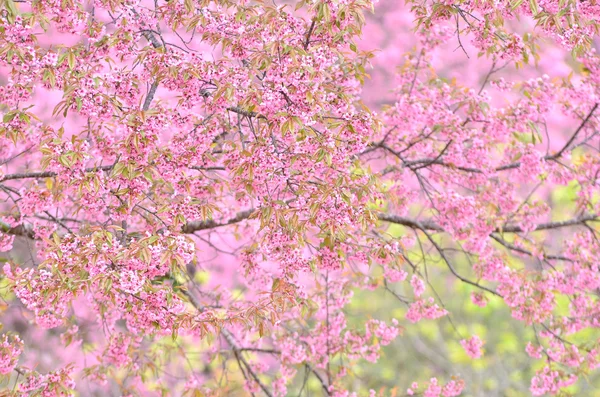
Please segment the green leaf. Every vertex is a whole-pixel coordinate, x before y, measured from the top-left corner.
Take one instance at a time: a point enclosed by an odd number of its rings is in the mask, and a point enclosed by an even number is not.
[[[539,7],[537,1],[538,0],[529,0],[530,6],[531,11],[534,16],[536,16],[539,12]]]
[[[3,116],[3,121],[4,123],[8,123],[12,121],[15,118],[16,114],[15,112],[11,112],[6,114]]]
[[[13,0],[5,0],[5,5],[9,12],[12,16],[16,16],[18,13],[15,3],[14,4]]]
[[[76,58],[74,52],[73,53],[72,51],[68,53],[67,58],[68,65],[71,70],[72,70],[75,68]]]
[[[511,4],[510,8],[512,12],[513,11],[517,8],[522,4],[524,0],[516,0]]]

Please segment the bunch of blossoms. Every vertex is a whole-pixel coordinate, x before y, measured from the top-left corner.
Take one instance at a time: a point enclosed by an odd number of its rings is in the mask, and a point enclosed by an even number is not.
[[[539,330],[526,351],[545,364],[530,383],[533,394],[557,393],[600,363],[598,341],[572,342],[569,335],[598,327],[598,232],[595,226],[600,168],[597,144],[600,63],[590,44],[599,19],[597,7],[568,1],[560,7],[532,2],[421,2],[415,5],[419,44],[399,69],[395,101],[377,115],[359,101],[372,53],[359,50],[357,43],[370,1],[300,1],[292,6],[251,2],[211,1],[1,1],[0,64],[15,95],[4,89],[0,147],[8,147],[0,184],[3,251],[12,249],[3,280],[11,289],[10,303],[33,327],[63,331],[60,340],[48,331],[44,354],[53,356],[52,365],[38,365],[40,354],[33,343],[4,340],[6,380],[13,383],[15,392],[52,396],[78,393],[221,395],[236,392],[277,396],[309,389],[309,377],[326,396],[356,396],[355,363],[375,362],[406,326],[452,315],[432,290],[426,263],[439,262],[446,274],[472,287],[478,307],[493,298],[503,301],[516,319]],[[496,84],[508,98],[502,105],[487,87],[503,63],[520,66],[539,53],[536,37],[547,36],[574,54],[590,73],[563,80],[544,75]],[[434,52],[454,39],[472,42],[493,63],[479,89],[442,79],[433,68]],[[406,307],[405,319],[351,319],[347,310],[355,293],[368,294],[380,288]],[[547,191],[575,180],[581,190],[575,201],[579,211],[564,220],[552,221]],[[456,397],[467,385],[460,379],[427,378],[411,385],[407,394]],[[482,340],[476,335],[456,340],[474,360],[482,356]],[[523,38],[506,22],[519,16],[536,18]],[[549,140],[564,132],[551,123],[554,111],[571,121],[565,139]],[[4,313],[3,322],[14,328],[16,311]],[[75,340],[73,357],[60,355],[64,346]],[[470,266],[458,266],[454,251],[466,256]],[[404,226],[407,235],[395,236],[389,224]],[[25,255],[13,241],[18,239],[31,247]],[[15,366],[22,349],[23,365]],[[409,297],[396,292],[406,287]]]
[[[454,2],[432,0],[430,1],[409,1],[415,14],[417,25],[428,28],[451,21],[456,26],[457,34],[466,34],[482,55],[511,60],[521,65],[531,59],[540,57],[538,53],[540,41],[546,37],[551,38],[575,55],[585,54],[590,48],[595,34],[599,32],[600,10],[596,2],[583,2],[571,0],[557,2],[541,0],[524,1],[520,0],[508,1],[482,1],[462,0]],[[521,29],[514,31],[514,27],[520,25]]]
[[[24,305],[33,327],[66,329],[60,342],[78,341],[82,355],[61,358],[59,349],[46,352],[54,356],[52,368],[36,366],[35,350],[28,351],[18,377],[7,374],[21,392],[61,395],[71,389],[103,391],[119,388],[123,395],[164,391],[209,393],[222,387],[214,368],[227,368],[233,381],[251,391],[283,395],[296,366],[308,365],[329,393],[344,393],[344,370],[331,368],[330,357],[335,354],[376,361],[380,347],[389,344],[399,332],[398,323],[376,320],[355,328],[347,327],[341,307],[349,302],[335,294],[356,284],[343,272],[345,255],[364,239],[350,240],[373,226],[376,218],[368,203],[380,196],[378,183],[357,160],[380,121],[358,100],[370,53],[359,51],[354,43],[364,23],[363,12],[373,5],[365,1],[299,3],[297,9],[260,3],[208,2],[21,2],[3,1],[0,34],[0,64],[19,98],[6,98],[0,140],[13,148],[3,176],[3,250],[9,250],[14,236],[32,241],[28,262],[14,259],[4,269],[4,278],[14,294],[14,305]],[[264,344],[275,344],[301,329],[291,325],[300,312],[310,324],[300,340],[325,337],[330,348],[317,350],[289,367],[252,355]],[[234,276],[221,287],[202,285],[201,275],[215,275],[221,268],[212,262],[211,251],[233,260],[228,269]],[[253,256],[261,283],[245,283],[236,272],[247,254]],[[167,375],[174,371],[185,373],[189,381],[181,382]],[[277,381],[264,380],[273,371],[282,372]],[[187,365],[195,355],[207,366]],[[222,361],[240,364],[235,370],[220,366]],[[233,291],[238,285],[247,285],[243,297]],[[349,344],[346,348],[339,334],[343,329]]]
[[[22,352],[22,348],[23,344],[20,338],[17,336],[9,339],[9,335],[4,335],[3,341],[1,345],[0,364],[0,373],[4,375],[8,374],[15,369],[19,356]]]
[[[590,71],[597,70],[598,58],[594,51],[582,43],[593,39],[593,28],[575,48],[557,39],[555,44],[573,52],[585,73],[563,79],[541,74],[531,79],[493,84],[504,97],[502,102],[486,89],[506,60],[498,50],[507,37],[500,34],[490,36],[488,46],[491,67],[477,89],[465,88],[436,74],[432,67],[434,51],[450,39],[466,41],[473,38],[478,47],[477,32],[466,30],[447,35],[448,27],[463,18],[475,18],[492,29],[504,29],[497,17],[509,19],[518,14],[527,15],[516,1],[512,9],[484,10],[488,3],[445,4],[435,2],[429,7],[420,3],[414,7],[427,29],[423,29],[421,45],[399,70],[397,100],[385,113],[385,129],[364,156],[377,166],[382,177],[388,179],[394,208],[387,207],[380,219],[414,230],[422,246],[430,246],[435,255],[405,251],[398,256],[415,270],[420,271],[419,263],[426,258],[440,261],[454,277],[476,289],[473,302],[484,307],[488,299],[501,298],[511,309],[512,317],[537,330],[530,348],[543,366],[531,382],[531,392],[536,395],[555,394],[575,383],[581,374],[597,368],[597,339],[580,339],[578,332],[595,330],[599,324],[588,310],[598,310],[596,261],[590,252],[598,249],[597,213],[598,173],[598,75]],[[577,182],[576,211],[552,222],[549,191],[573,182]],[[573,12],[562,21],[566,23],[577,17],[581,26],[593,27],[597,22],[597,8],[576,12],[577,6],[567,1]],[[556,39],[550,28],[560,31],[560,27],[546,24],[544,14],[561,11],[546,8],[535,19],[545,22],[532,33]],[[481,341],[476,335],[461,342],[467,353],[475,358],[480,356]],[[393,289],[392,293],[402,304],[409,304],[410,321],[419,321],[414,304]],[[530,55],[525,47],[510,63],[520,66]],[[472,268],[458,267],[459,258],[454,252],[467,256]],[[563,126],[556,122],[558,114],[570,123]],[[581,245],[574,256],[571,249]],[[567,308],[564,301],[574,301]]]

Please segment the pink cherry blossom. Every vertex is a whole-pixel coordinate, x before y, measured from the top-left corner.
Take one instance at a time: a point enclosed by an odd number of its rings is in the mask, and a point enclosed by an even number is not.
[[[471,358],[476,359],[481,357],[483,353],[482,351],[482,347],[484,343],[477,335],[473,335],[472,337],[466,340],[464,338],[460,343],[467,353]]]
[[[441,369],[416,361],[414,383],[393,385],[365,366],[412,359],[405,347],[426,325],[443,331],[449,321],[457,332],[444,343],[462,345],[470,359],[482,358],[484,342],[476,335],[460,340],[458,329],[474,329],[474,317],[505,309],[528,336],[522,341],[527,368],[541,368],[526,385],[534,395],[559,394],[584,375],[595,376],[600,364],[600,297],[600,214],[600,55],[600,7],[594,2],[409,0],[406,5],[388,0],[228,1],[107,1],[5,0],[0,19],[0,248],[3,255],[0,354],[0,379],[14,395],[153,395],[160,392],[187,396],[232,394],[286,396],[300,384],[335,397],[387,395],[399,390],[428,397],[472,395],[471,376],[458,379],[460,362]],[[356,375],[355,367],[374,376],[367,381]]]

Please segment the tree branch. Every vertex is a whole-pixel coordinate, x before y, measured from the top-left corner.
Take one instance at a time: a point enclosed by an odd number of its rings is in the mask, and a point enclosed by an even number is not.
[[[247,371],[253,379],[259,386],[268,397],[273,397],[273,395],[270,391],[262,382],[258,377],[242,354],[240,348],[237,344],[233,336],[225,327],[221,328],[221,333],[232,348],[234,354],[239,361],[245,366]]]
[[[383,213],[378,215],[378,219],[382,221],[402,225],[415,229],[439,231],[440,232],[445,232],[445,230],[439,225],[432,221],[428,220],[419,221],[411,218],[403,217],[391,214],[385,214]],[[537,231],[554,229],[582,224],[588,221],[594,221],[599,219],[597,215],[593,214],[590,214],[563,221],[543,223],[536,225],[532,231]],[[505,227],[495,229],[492,233],[516,233],[525,232],[522,227],[515,225],[510,225]]]
[[[306,37],[304,44],[304,50],[308,50],[309,45],[310,43],[310,39],[314,29],[316,22],[316,18],[317,17],[313,18],[310,26],[307,32]]]
[[[8,174],[0,177],[0,183],[8,180],[29,179],[45,178],[56,177],[58,173],[50,171],[44,172],[38,172],[22,173]],[[107,171],[112,169],[115,165],[105,165],[107,166],[90,167],[83,170],[86,172]]]
[[[145,38],[151,43],[154,48],[159,48],[163,46],[161,42],[156,38],[153,32],[147,30],[142,33]]]
[[[27,237],[32,240],[36,239],[35,234],[31,227],[23,224],[13,227],[11,227],[7,224],[3,222],[0,222],[0,230],[4,233],[11,235]]]
[[[382,213],[378,215],[378,219],[382,221],[401,225],[409,227],[413,229],[432,230],[437,231],[444,232],[444,229],[440,226],[433,222],[428,220],[423,221],[419,221],[411,218],[403,217],[391,214],[386,214]]]
[[[585,126],[591,118],[593,114],[597,109],[600,103],[596,103],[574,133],[565,145],[558,152],[551,156],[546,156],[548,160],[553,160],[559,158],[568,148],[573,142],[577,136],[580,132]]]
[[[321,375],[311,366],[307,363],[305,365],[314,375],[321,384],[322,387],[324,391],[327,396],[330,396],[331,394],[327,385],[327,384]]]
[[[142,109],[143,111],[147,111],[149,108],[157,90],[158,86],[158,82],[156,79],[152,84],[145,99]]]
[[[495,291],[491,289],[481,285],[464,277],[457,272],[446,255],[443,250],[439,245],[428,232],[427,230],[419,228],[425,235],[430,242],[438,252],[440,256],[452,274],[460,280],[465,283],[476,287],[493,294],[499,297],[502,297],[502,295]]]
[[[493,234],[490,234],[489,238],[491,238],[506,248],[512,251],[516,252],[533,257],[537,256],[532,252],[520,247],[516,246],[497,236]],[[544,259],[553,260],[558,260],[563,261],[572,262],[572,260],[564,256],[558,255],[546,255],[544,252],[543,257]]]
[[[261,118],[267,120],[267,118],[266,117],[255,112],[248,111],[236,106],[232,107],[228,107],[227,110],[244,116],[248,118],[252,118],[256,117],[257,118]]]
[[[552,222],[544,223],[536,225],[533,231],[537,231],[544,230],[554,229],[582,224],[588,221],[598,220],[598,216],[594,214],[588,214],[575,218],[563,221]],[[525,231],[519,226],[509,226],[497,229],[493,232],[500,233],[504,232],[509,233],[517,233]]]
[[[430,165],[440,165],[448,168],[452,168],[467,172],[478,173],[484,173],[481,169],[453,165],[443,161],[443,155],[449,144],[442,151],[439,155],[434,158],[427,158],[412,160],[404,160],[399,153],[383,143],[379,143],[374,146],[374,148],[379,147],[389,152],[401,160],[403,166],[413,169],[417,169],[424,168]],[[596,103],[578,127],[569,140],[558,152],[552,155],[548,155],[543,157],[544,160],[549,161],[555,160],[562,156],[590,120],[594,113],[600,105],[600,103]],[[492,171],[504,171],[519,168],[521,164],[519,161],[501,166],[497,167]],[[368,149],[371,151],[375,149]]]
[[[220,223],[213,220],[203,221],[196,221],[188,223],[182,228],[183,233],[191,234],[197,231],[216,228],[233,224],[238,223],[244,220],[249,218],[256,209],[250,209],[248,210],[242,211],[236,214],[236,216],[230,219]]]
[[[159,84],[157,79],[152,84],[144,101],[142,109],[143,111],[147,111],[149,108],[157,90]],[[151,31],[144,31],[143,34],[146,39],[150,42],[155,49],[163,47],[163,45],[156,37]]]
[[[243,364],[250,375],[268,397],[273,397],[273,395],[270,391],[262,382],[257,375],[252,369],[247,361],[242,354],[242,350],[236,341],[233,335],[229,330],[224,327],[221,327],[221,333],[227,342],[231,347],[237,360]],[[184,289],[179,290],[187,297],[190,302],[199,312],[203,312],[204,308],[196,299],[191,293]]]
[[[0,183],[5,181],[12,180],[29,179],[33,179],[50,178],[58,176],[58,173],[50,171],[44,172],[31,172],[8,174],[0,177]],[[188,168],[201,171],[222,171],[226,170],[225,167],[217,166],[202,167],[200,166],[191,166]],[[113,169],[115,165],[104,165],[106,166],[90,167],[83,170],[86,172],[109,171]]]

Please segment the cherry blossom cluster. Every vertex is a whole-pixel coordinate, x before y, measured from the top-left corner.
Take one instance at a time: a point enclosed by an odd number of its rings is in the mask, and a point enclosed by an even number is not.
[[[436,291],[439,284],[452,291],[459,283],[468,289],[464,305],[480,313],[501,306],[535,336],[523,342],[523,355],[539,368],[528,386],[532,395],[558,394],[600,366],[600,340],[591,336],[598,328],[600,273],[600,154],[600,58],[592,47],[600,26],[600,6],[594,1],[409,1],[413,49],[405,54],[384,88],[377,91],[379,101],[366,100],[377,79],[377,53],[360,42],[379,6],[368,0],[306,0],[283,4],[261,1],[164,0],[26,1],[2,0],[0,7],[0,249],[4,259],[0,312],[7,333],[0,340],[0,374],[17,395],[53,396],[118,393],[124,396],[164,394],[216,396],[236,392],[270,397],[317,391],[334,397],[394,395],[396,389],[363,388],[354,369],[380,363],[405,334],[427,324],[454,323],[456,315]],[[397,387],[410,395],[456,397],[471,386],[451,373],[425,375]],[[451,78],[439,55],[452,45],[468,64],[485,65],[473,81]],[[452,342],[470,360],[482,359],[494,347],[486,334],[457,332]],[[358,317],[356,308],[381,298],[399,309]],[[570,75],[540,65],[556,53],[569,60]],[[554,197],[564,189],[571,192],[566,202]],[[386,63],[401,51],[381,55]],[[389,23],[386,30],[400,29],[403,24]],[[469,58],[474,49],[480,61]]]

